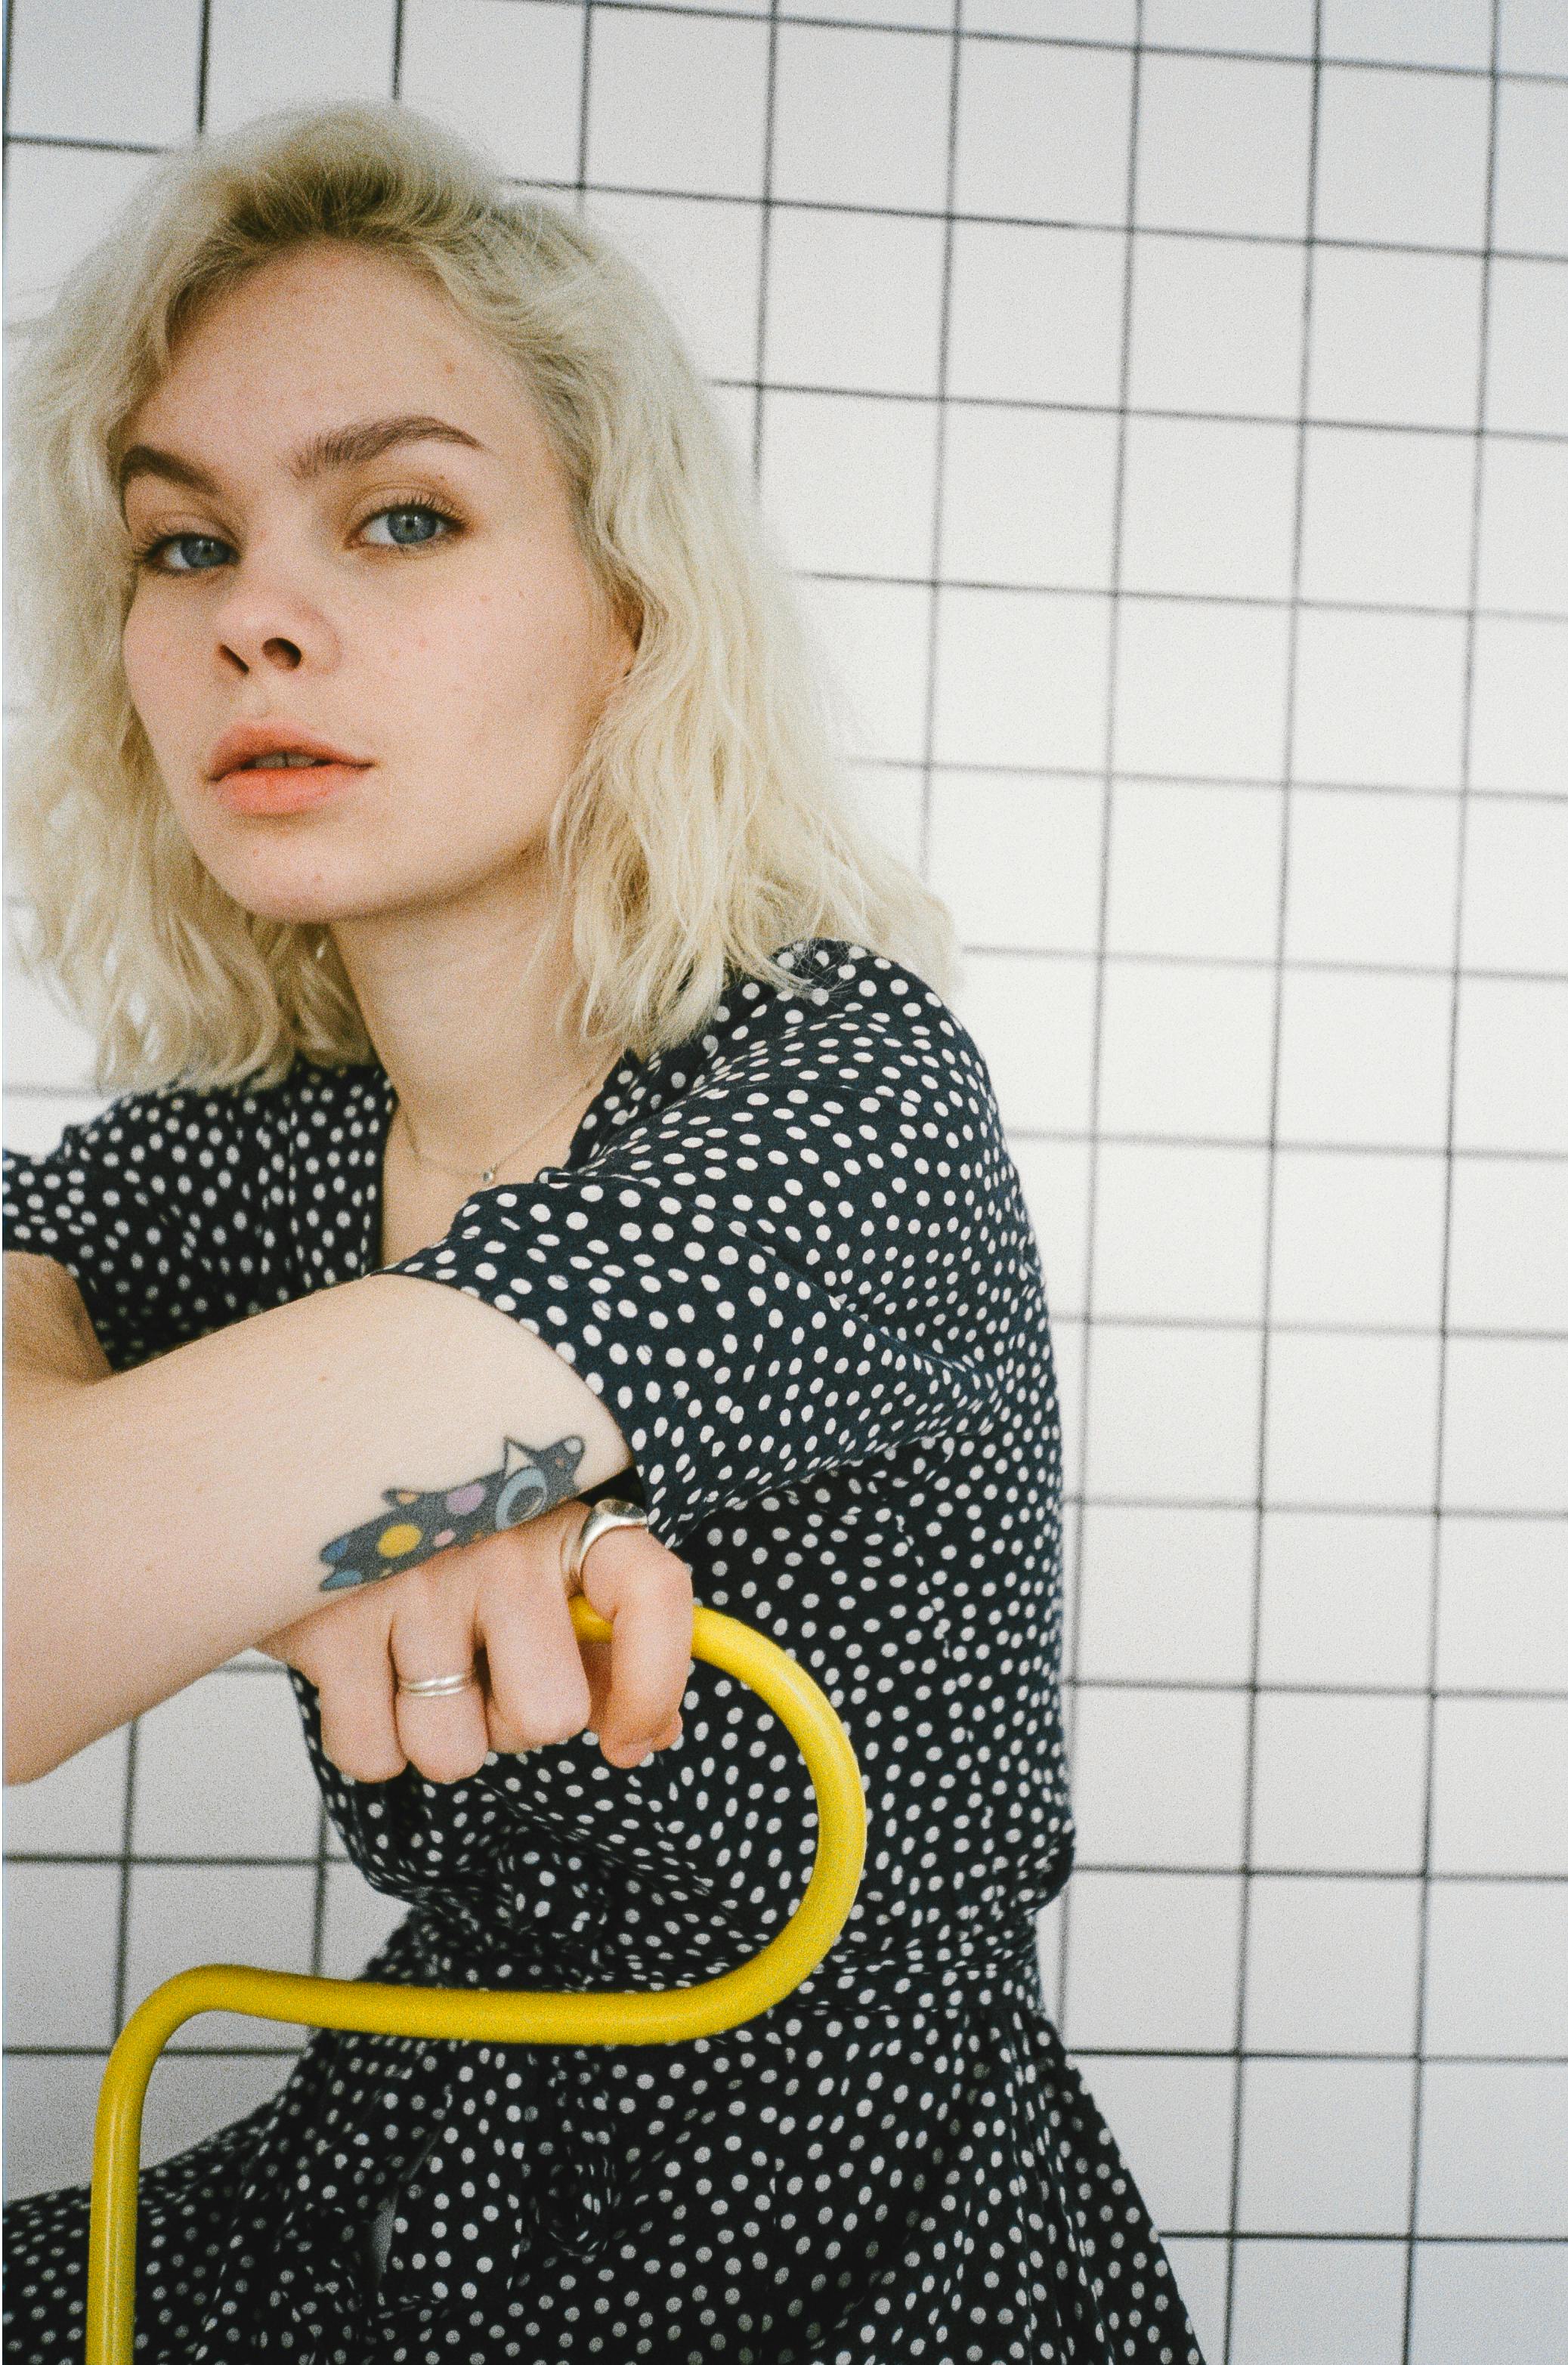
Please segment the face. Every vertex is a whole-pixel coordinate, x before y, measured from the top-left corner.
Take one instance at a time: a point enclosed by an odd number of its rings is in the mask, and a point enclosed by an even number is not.
[[[425,909],[530,872],[550,815],[634,645],[598,588],[574,531],[567,485],[526,393],[442,293],[394,259],[320,242],[265,263],[197,319],[129,428],[123,505],[139,565],[122,643],[128,684],[171,802],[204,866],[246,908],[273,919],[329,921]],[[351,759],[321,766],[235,769],[257,754],[258,740]]]

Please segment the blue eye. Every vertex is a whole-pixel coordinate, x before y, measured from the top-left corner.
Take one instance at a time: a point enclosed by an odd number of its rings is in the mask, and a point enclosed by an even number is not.
[[[416,547],[433,540],[444,537],[442,530],[455,523],[446,514],[427,504],[404,503],[378,511],[366,521],[366,529],[386,520],[391,538],[390,545],[383,542],[377,546]]]
[[[175,573],[210,571],[208,560],[199,557],[185,565],[172,564],[173,554],[180,550],[229,555],[230,546],[216,537],[191,532],[166,537],[140,555],[144,564],[156,564],[164,571]],[[220,565],[221,559],[212,562]]]

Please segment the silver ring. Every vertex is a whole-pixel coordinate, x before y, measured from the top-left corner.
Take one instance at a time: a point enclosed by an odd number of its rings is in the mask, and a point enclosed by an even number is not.
[[[591,1507],[578,1532],[565,1570],[568,1594],[581,1589],[583,1564],[589,1547],[603,1534],[614,1529],[633,1527],[646,1529],[649,1524],[645,1511],[621,1498],[606,1497]]]
[[[397,1684],[398,1693],[424,1698],[455,1697],[477,1682],[476,1671],[472,1667],[465,1673],[439,1676],[420,1679],[407,1679],[399,1676]]]

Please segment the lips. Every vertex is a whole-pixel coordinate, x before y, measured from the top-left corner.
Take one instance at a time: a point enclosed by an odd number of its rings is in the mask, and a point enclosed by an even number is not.
[[[245,721],[230,727],[218,737],[210,753],[207,778],[215,785],[250,768],[255,779],[301,778],[319,765],[366,769],[370,762],[302,725],[280,719]],[[298,767],[265,766],[254,770],[257,757],[294,753],[313,759],[313,764]]]

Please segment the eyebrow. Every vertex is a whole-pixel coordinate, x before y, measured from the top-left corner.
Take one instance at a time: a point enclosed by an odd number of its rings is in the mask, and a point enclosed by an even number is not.
[[[381,420],[364,421],[324,432],[298,449],[286,464],[294,478],[302,484],[322,474],[368,463],[393,447],[410,442],[441,441],[484,452],[487,448],[467,432],[431,415],[409,414]],[[122,503],[129,480],[145,474],[217,498],[221,492],[215,477],[196,464],[153,444],[137,443],[129,447],[118,463],[116,480]]]

